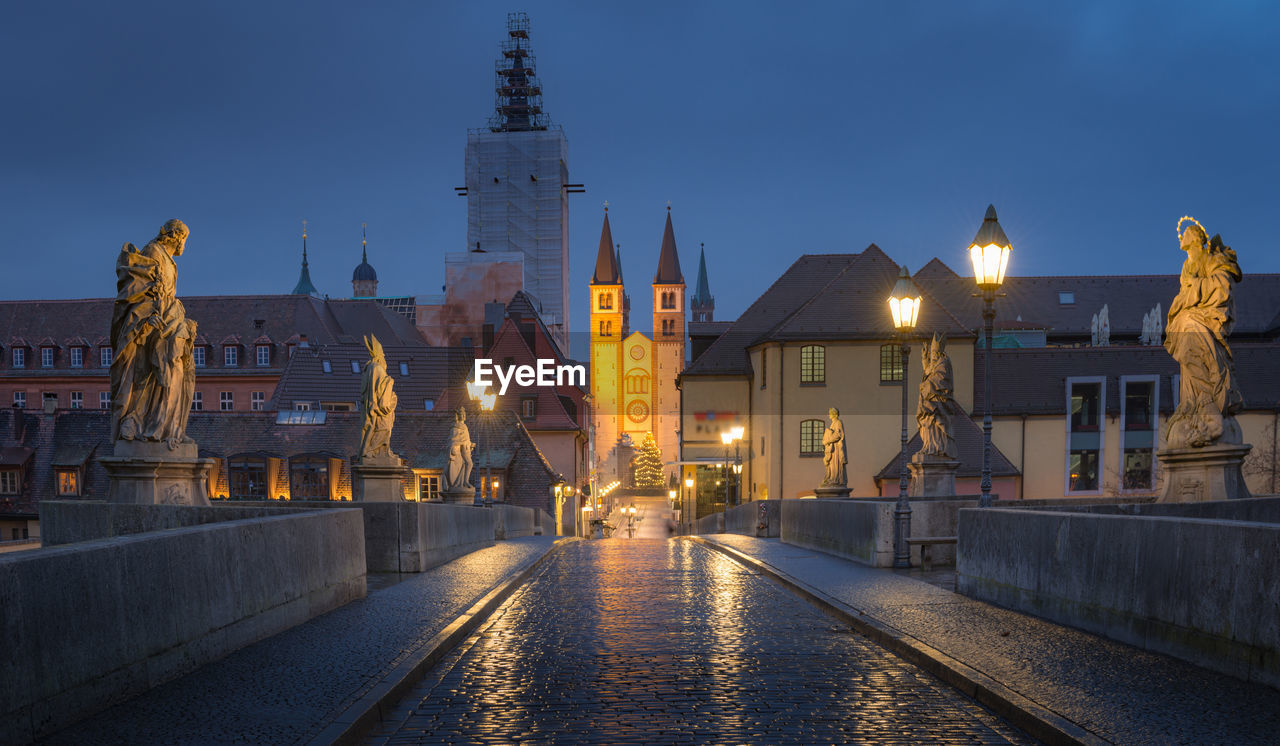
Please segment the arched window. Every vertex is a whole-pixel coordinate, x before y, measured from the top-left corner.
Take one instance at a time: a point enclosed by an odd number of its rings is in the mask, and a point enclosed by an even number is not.
[[[818,345],[807,345],[801,347],[801,383],[825,383],[825,347]]]
[[[290,494],[292,500],[330,500],[329,462],[328,458],[319,456],[302,456],[290,458]]]
[[[898,382],[903,381],[903,368],[900,348],[898,344],[893,343],[880,346],[880,379],[881,383]]]
[[[613,307],[612,297],[611,293],[602,293],[599,297],[599,310],[611,310]]]
[[[825,429],[824,421],[819,419],[809,419],[801,422],[800,439],[800,456],[822,455],[823,451],[822,439]]]
[[[611,322],[603,320],[599,322],[599,334],[602,336],[610,336],[612,327]]]
[[[673,291],[668,291],[661,294],[661,307],[664,309],[672,309],[676,308],[676,293]]]
[[[267,499],[267,461],[266,457],[248,456],[239,456],[229,459],[229,476],[228,483],[230,493],[229,497],[233,499],[262,500]]]

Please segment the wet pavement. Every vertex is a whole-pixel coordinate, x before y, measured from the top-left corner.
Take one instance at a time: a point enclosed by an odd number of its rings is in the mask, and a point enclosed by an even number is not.
[[[368,739],[374,743],[503,743],[524,742],[691,743],[696,742],[791,743],[881,742],[1028,743],[1030,739],[968,698],[836,622],[770,581],[715,552],[688,541],[634,538],[572,543],[556,554],[475,634],[441,662],[395,707]]]

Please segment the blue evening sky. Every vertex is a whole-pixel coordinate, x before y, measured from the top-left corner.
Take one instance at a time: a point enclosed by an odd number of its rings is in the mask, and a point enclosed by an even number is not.
[[[359,253],[360,223],[368,222],[370,256],[385,295],[439,293],[445,252],[464,248],[463,152],[467,129],[483,126],[493,109],[494,65],[509,10],[528,10],[546,110],[570,139],[570,179],[588,187],[571,202],[573,323],[582,330],[604,199],[631,283],[636,328],[648,330],[649,294],[669,199],[687,282],[693,286],[699,242],[705,242],[719,319],[734,318],[801,253],[858,251],[873,241],[913,270],[935,255],[964,273],[965,250],[991,201],[1016,250],[1009,271],[1016,274],[1175,273],[1179,266],[1175,221],[1188,211],[1238,250],[1244,272],[1280,272],[1275,240],[1280,192],[1280,46],[1273,41],[1280,15],[1273,3],[1082,2],[598,3],[259,2],[11,2],[0,19],[0,228],[9,298],[103,297],[113,294],[112,262],[122,242],[144,243],[167,217],[182,217],[194,231],[179,274],[182,294],[289,292],[298,276],[301,219],[309,220],[312,279],[322,292],[345,298]]]

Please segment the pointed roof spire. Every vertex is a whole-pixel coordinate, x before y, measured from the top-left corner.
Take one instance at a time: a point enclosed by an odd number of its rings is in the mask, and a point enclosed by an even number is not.
[[[616,242],[615,247],[616,251],[615,252],[616,261],[618,272],[618,280],[620,284],[625,284],[622,261],[621,258],[621,244]]]
[[[705,260],[705,244],[700,242],[700,257],[695,292],[691,299],[692,303],[702,305],[706,304],[712,301],[713,299],[710,293]]]
[[[352,281],[377,281],[376,270],[367,262],[367,246],[366,223],[362,223],[362,262],[357,266],[353,272]]]
[[[670,202],[668,202],[666,221],[657,270],[654,277],[653,284],[671,285],[684,284],[675,241],[670,212]]]
[[[591,285],[616,285],[621,284],[621,276],[612,238],[608,215],[608,206],[606,202],[601,235],[595,269]]]
[[[309,275],[309,268],[307,254],[307,234],[306,229],[307,221],[303,219],[302,223],[303,227],[302,238],[303,246],[301,270],[299,279],[291,294],[302,295],[308,295],[319,296],[318,291],[313,284]]]

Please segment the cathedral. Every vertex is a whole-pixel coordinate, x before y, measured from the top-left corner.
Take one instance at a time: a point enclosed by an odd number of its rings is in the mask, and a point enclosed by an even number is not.
[[[591,393],[595,404],[593,408],[595,455],[599,480],[624,476],[628,449],[639,446],[647,433],[652,433],[667,463],[678,459],[679,395],[675,380],[684,368],[686,340],[685,288],[669,208],[653,282],[653,323],[651,336],[630,329],[630,301],[625,288],[618,249],[613,241],[606,206],[595,269],[590,285],[591,353]]]

